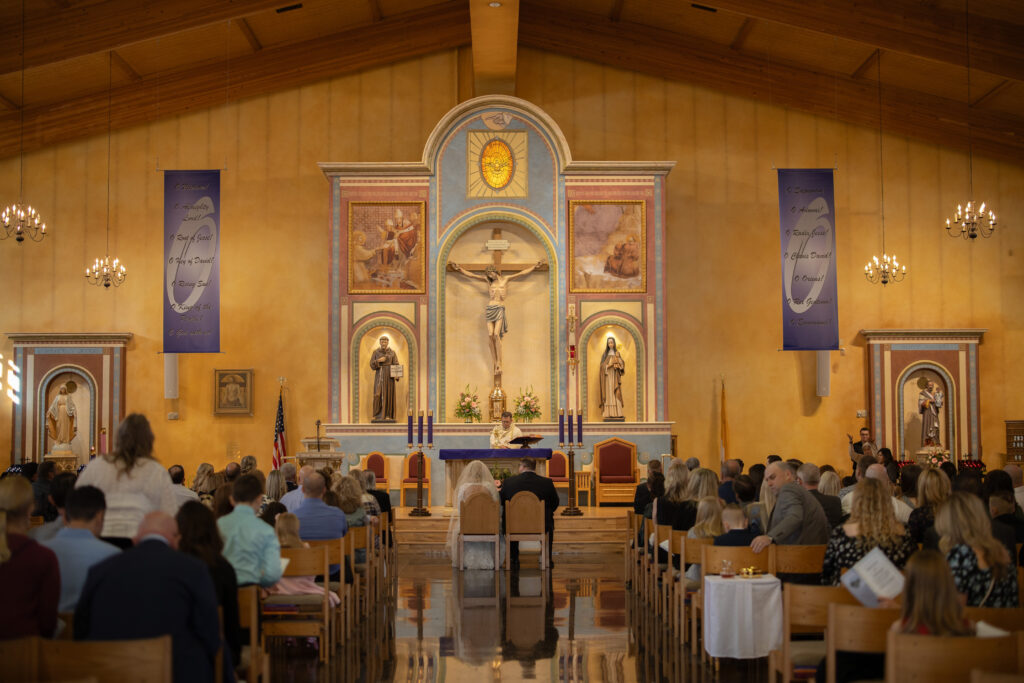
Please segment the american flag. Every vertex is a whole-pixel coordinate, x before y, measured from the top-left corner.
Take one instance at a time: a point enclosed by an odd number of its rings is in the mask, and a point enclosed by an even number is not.
[[[279,469],[283,463],[286,456],[286,449],[283,404],[283,391],[279,396],[279,401],[276,418],[272,465],[275,470]]]

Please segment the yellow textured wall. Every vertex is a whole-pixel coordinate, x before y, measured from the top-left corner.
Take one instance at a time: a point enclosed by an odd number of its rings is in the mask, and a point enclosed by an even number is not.
[[[528,50],[519,50],[518,95],[539,105],[562,127],[576,159],[667,159],[679,162],[668,178],[668,396],[681,453],[717,460],[719,376],[728,382],[731,452],[750,463],[772,452],[841,465],[846,458],[845,433],[859,426],[855,411],[867,407],[865,353],[858,329],[887,327],[988,327],[980,355],[983,443],[988,461],[1003,448],[1003,420],[1024,417],[1024,395],[1019,390],[1024,353],[1024,168],[975,158],[976,194],[997,208],[1003,226],[996,237],[972,245],[946,237],[941,227],[951,205],[967,192],[966,155],[892,136],[885,136],[887,245],[912,269],[906,282],[883,289],[863,281],[863,264],[879,247],[878,132],[672,82]],[[326,415],[327,185],[315,162],[419,160],[426,137],[438,119],[458,101],[458,59],[449,52],[117,133],[113,141],[111,247],[129,265],[129,281],[117,292],[86,286],[80,272],[103,249],[106,137],[60,145],[26,157],[26,196],[43,211],[54,235],[42,244],[0,243],[0,331],[130,331],[137,334],[128,355],[127,408],[152,416],[160,459],[181,462],[191,469],[205,459],[222,465],[231,444],[269,464],[278,375],[287,377],[286,407],[291,451]],[[181,357],[181,421],[163,420],[160,287],[162,176],[153,169],[227,167],[223,177],[222,355]],[[777,352],[781,342],[776,184],[773,167],[825,167],[838,164],[836,183],[840,337],[846,353],[832,352],[832,396],[814,397],[814,354]],[[257,403],[253,418],[212,418],[212,370],[216,367],[255,367]],[[17,188],[17,159],[0,160],[0,194],[5,200]],[[0,442],[10,444],[10,400],[0,399]],[[12,345],[4,338],[0,351],[8,359]]]

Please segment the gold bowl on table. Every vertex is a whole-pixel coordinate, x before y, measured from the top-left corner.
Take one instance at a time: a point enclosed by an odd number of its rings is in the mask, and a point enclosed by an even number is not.
[[[756,567],[752,566],[750,567],[745,567],[740,569],[738,574],[740,578],[755,578],[764,575],[764,571]]]

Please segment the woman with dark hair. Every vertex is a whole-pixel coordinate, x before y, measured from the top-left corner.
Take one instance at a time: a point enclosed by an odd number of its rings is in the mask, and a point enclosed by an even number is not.
[[[287,512],[286,506],[279,502],[275,501],[268,504],[260,515],[261,519],[272,527],[276,527],[276,520],[279,514]]]
[[[213,504],[213,511],[216,517],[219,518],[231,513],[234,508],[234,504],[231,498],[232,494],[233,484],[227,483],[221,485],[214,491]]]
[[[912,509],[918,508],[917,491],[917,483],[922,471],[921,465],[911,464],[900,468],[899,475],[899,483],[901,494],[899,498]]]
[[[144,516],[150,512],[161,510],[172,516],[178,511],[178,503],[168,471],[152,456],[154,436],[146,416],[134,413],[127,416],[118,427],[114,451],[90,461],[77,480],[75,488],[90,485],[103,491],[107,503],[102,534],[102,539],[124,549],[129,548]]]
[[[222,556],[223,544],[213,512],[199,501],[187,501],[179,510],[176,517],[179,534],[178,550],[202,560],[207,567],[214,584],[218,603],[222,610],[223,636],[230,654],[231,667],[225,661],[225,666],[232,669],[240,664],[241,642],[241,631],[239,618],[237,578],[233,566]]]
[[[878,454],[881,463],[884,467],[891,483],[894,484],[898,483],[900,469],[890,449],[884,447],[879,449]]]

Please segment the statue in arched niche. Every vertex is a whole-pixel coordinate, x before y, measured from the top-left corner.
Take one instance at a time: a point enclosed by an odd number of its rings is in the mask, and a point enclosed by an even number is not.
[[[625,364],[618,349],[615,337],[607,336],[606,347],[602,355],[599,370],[600,405],[602,409],[602,416],[604,421],[624,421],[624,407],[621,386],[621,378],[625,371]]]
[[[934,382],[922,377],[918,379],[918,386],[921,390],[918,399],[918,408],[922,418],[921,446],[941,446],[941,437],[939,421],[939,410],[943,405],[944,395]]]
[[[47,413],[47,433],[54,442],[54,451],[63,450],[70,450],[70,444],[76,433],[76,408],[68,389],[68,385],[64,384],[60,388],[57,395],[52,402]]]

